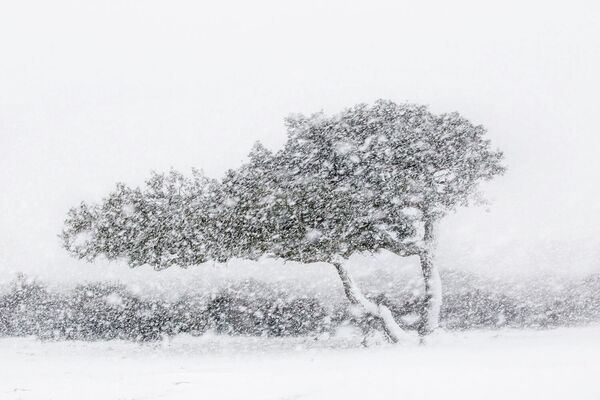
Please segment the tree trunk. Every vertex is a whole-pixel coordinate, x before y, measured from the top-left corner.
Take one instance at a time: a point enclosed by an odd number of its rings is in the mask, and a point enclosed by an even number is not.
[[[432,218],[425,221],[424,244],[424,248],[419,254],[420,261],[425,287],[424,306],[421,313],[421,322],[419,328],[419,334],[423,336],[429,334],[438,328],[442,301],[442,288],[440,275],[438,270],[434,263],[433,257],[435,248],[435,223]]]
[[[402,329],[394,319],[392,314],[388,307],[381,304],[377,304],[366,297],[356,285],[350,276],[345,266],[339,260],[332,263],[335,267],[342,282],[345,294],[352,306],[359,307],[361,312],[371,316],[379,320],[383,326],[384,332],[387,337],[392,343],[396,343],[407,337],[407,333]]]

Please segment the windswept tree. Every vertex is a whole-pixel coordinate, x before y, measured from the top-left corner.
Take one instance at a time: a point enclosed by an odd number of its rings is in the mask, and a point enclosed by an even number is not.
[[[89,259],[100,254],[126,257],[132,266],[147,263],[159,268],[175,264],[184,266],[210,259],[222,261],[232,258],[256,259],[265,255],[294,261],[330,263],[339,274],[347,299],[357,310],[379,321],[389,339],[395,343],[405,334],[386,306],[366,297],[353,281],[344,262],[354,253],[386,250],[401,256],[419,256],[424,281],[425,295],[419,332],[426,334],[437,328],[441,303],[441,285],[439,273],[433,260],[436,225],[443,216],[461,206],[469,205],[477,196],[478,184],[503,172],[502,153],[491,148],[483,127],[474,125],[457,113],[434,115],[424,106],[378,101],[372,106],[361,104],[332,116],[320,113],[309,116],[297,115],[286,119],[288,139],[282,150],[272,153],[259,144],[251,151],[249,163],[228,172],[221,183],[195,178],[195,184],[179,184],[192,190],[183,197],[168,186],[158,191],[162,197],[160,212],[151,214],[156,221],[150,223],[146,214],[148,193],[155,193],[150,182],[145,192],[120,186],[101,205],[90,206],[83,204],[70,212],[63,235],[65,247],[80,257]],[[120,197],[122,192],[139,200],[124,203],[134,204],[132,216],[123,215]],[[185,237],[192,240],[182,248],[180,243]],[[83,232],[87,235],[82,244],[79,237]],[[135,233],[128,231],[133,225]]]

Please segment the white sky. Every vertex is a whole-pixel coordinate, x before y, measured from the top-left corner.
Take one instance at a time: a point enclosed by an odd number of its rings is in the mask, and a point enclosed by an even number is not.
[[[486,187],[491,207],[465,210],[445,220],[441,230],[439,260],[443,267],[470,268],[485,271],[532,271],[573,272],[600,270],[600,174],[598,122],[600,79],[600,9],[596,1],[534,2],[515,1],[483,2],[367,1],[227,2],[169,1],[24,1],[0,2],[0,279],[18,271],[59,277],[100,272],[67,256],[56,239],[67,209],[81,200],[98,200],[118,181],[141,182],[151,169],[199,167],[212,177],[240,164],[256,139],[275,149],[284,142],[283,116],[293,112],[338,111],[344,107],[381,98],[429,104],[435,112],[457,111],[487,127],[495,145],[505,150],[509,173]]]

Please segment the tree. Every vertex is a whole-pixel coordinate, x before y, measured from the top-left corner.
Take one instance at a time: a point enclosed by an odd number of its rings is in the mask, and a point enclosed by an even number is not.
[[[387,250],[401,256],[419,256],[425,285],[425,306],[421,317],[420,334],[428,333],[437,328],[441,303],[441,283],[436,266],[433,261],[436,225],[443,216],[461,206],[470,204],[476,197],[478,184],[503,172],[502,153],[491,148],[483,127],[474,125],[457,113],[434,115],[424,106],[378,101],[372,106],[361,104],[332,116],[320,113],[309,116],[297,115],[286,119],[288,139],[282,150],[272,153],[258,143],[253,149],[248,163],[228,172],[220,183],[196,176],[190,181],[173,172],[169,176],[155,175],[147,183],[148,189],[130,189],[120,185],[100,206],[83,205],[70,211],[62,237],[66,247],[71,253],[87,260],[104,253],[108,258],[126,257],[132,266],[147,263],[157,268],[192,265],[209,259],[224,261],[234,257],[253,260],[266,255],[301,262],[326,262],[334,266],[340,278],[347,298],[356,310],[370,316],[382,326],[387,337],[394,342],[399,341],[405,334],[386,306],[366,297],[353,281],[345,265],[345,260],[354,253]],[[87,231],[88,238],[80,244],[79,235]]]

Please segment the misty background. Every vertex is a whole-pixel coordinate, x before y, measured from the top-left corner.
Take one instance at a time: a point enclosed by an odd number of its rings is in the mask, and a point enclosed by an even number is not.
[[[383,1],[219,2],[207,6],[189,1],[23,1],[0,4],[0,281],[10,280],[19,271],[49,280],[62,281],[107,277],[114,279],[152,279],[172,271],[156,273],[145,267],[134,271],[122,265],[89,264],[68,257],[57,237],[67,210],[81,201],[98,201],[119,181],[140,185],[153,170],[200,168],[212,178],[240,165],[257,139],[273,150],[285,143],[284,117],[290,113],[337,112],[345,107],[382,98],[430,105],[435,113],[458,111],[475,123],[487,126],[492,143],[506,153],[507,174],[482,187],[491,204],[462,210],[442,221],[437,258],[442,269],[466,269],[487,274],[581,274],[600,271],[600,166],[597,115],[600,84],[600,7],[594,1],[549,2],[415,2]]]

